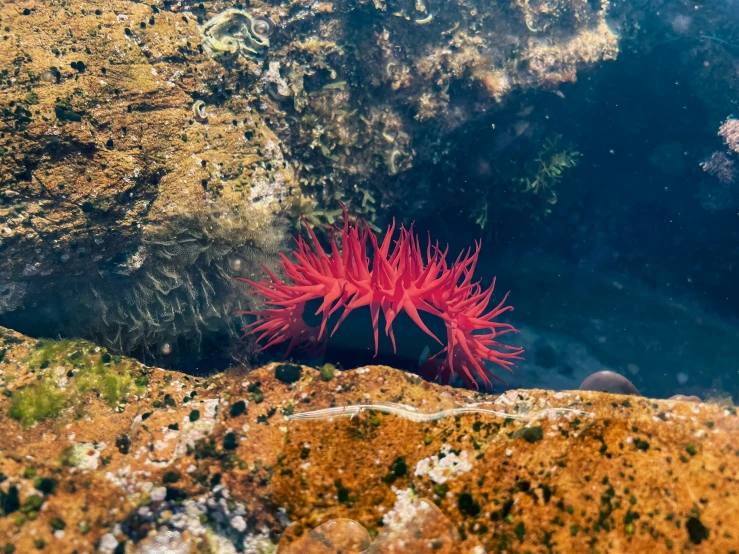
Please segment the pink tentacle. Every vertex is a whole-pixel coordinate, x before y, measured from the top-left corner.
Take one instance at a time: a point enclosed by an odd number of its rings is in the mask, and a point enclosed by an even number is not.
[[[499,343],[500,335],[518,331],[511,325],[496,319],[513,308],[506,304],[508,294],[494,308],[490,306],[496,280],[486,289],[473,279],[481,248],[481,241],[475,241],[474,247],[461,252],[451,264],[447,262],[449,247],[443,248],[429,236],[424,249],[412,223],[408,228],[400,227],[397,240],[393,239],[397,224],[392,221],[381,243],[365,221],[351,221],[343,204],[344,226],[331,229],[328,252],[322,248],[315,232],[305,220],[310,242],[299,236],[295,237],[295,248],[290,259],[281,253],[281,276],[265,268],[266,278],[260,282],[239,278],[251,286],[253,292],[263,298],[261,309],[234,312],[239,315],[257,316],[257,320],[244,326],[245,336],[254,335],[260,351],[287,342],[287,355],[295,348],[325,351],[327,338],[333,335],[351,312],[362,307],[369,307],[376,355],[379,349],[379,313],[383,312],[386,322],[383,330],[395,349],[394,321],[403,310],[415,325],[441,345],[442,349],[427,360],[427,365],[437,367],[436,378],[445,384],[458,375],[469,387],[492,386],[492,380],[501,381],[485,364],[489,362],[508,370],[524,351],[520,347]],[[420,318],[420,310],[441,319],[447,328],[446,343],[438,338]],[[309,327],[302,318],[306,304],[314,300],[322,301],[314,314],[322,316],[319,327]],[[340,318],[329,334],[326,328],[329,318],[338,313]],[[368,255],[368,246],[373,250],[372,263]],[[340,233],[341,249],[337,242],[336,233]]]

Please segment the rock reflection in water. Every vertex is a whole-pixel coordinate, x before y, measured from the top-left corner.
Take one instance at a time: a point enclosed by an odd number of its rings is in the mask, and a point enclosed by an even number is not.
[[[330,520],[317,527],[305,536],[291,544],[285,546],[278,549],[278,554],[320,554],[355,553],[366,552],[371,543],[370,535],[360,523],[347,518],[340,518]]]
[[[281,545],[277,554],[370,554],[432,552],[441,554],[455,552],[459,545],[459,536],[454,526],[436,505],[424,499],[412,498],[400,498],[394,508],[383,517],[384,525],[373,542],[368,532],[361,524],[353,520],[344,518],[330,520],[316,528],[300,539],[288,545]]]

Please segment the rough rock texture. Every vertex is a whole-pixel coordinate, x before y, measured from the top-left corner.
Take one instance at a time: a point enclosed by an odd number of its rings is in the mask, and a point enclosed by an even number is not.
[[[498,142],[514,141],[523,131],[512,131],[493,117],[515,91],[538,89],[554,91],[563,83],[576,81],[578,71],[618,56],[618,37],[607,24],[608,3],[564,0],[493,3],[461,0],[456,2],[405,0],[394,2],[357,0],[350,2],[295,2],[281,20],[265,80],[284,91],[283,101],[268,106],[278,114],[272,119],[286,122],[278,133],[300,164],[301,210],[313,216],[315,201],[322,210],[315,217],[330,220],[337,214],[325,210],[338,198],[372,221],[382,221],[384,211],[392,207],[410,217],[449,203],[449,187],[460,187],[464,200],[472,199],[475,193],[456,183],[448,183],[438,172],[442,166],[455,164],[450,153],[459,147],[457,134],[470,122],[499,122]],[[508,204],[511,199],[498,197],[498,202]],[[515,99],[511,110],[520,110]]]
[[[276,363],[248,374],[237,369],[208,378],[194,378],[110,356],[106,351],[84,342],[42,343],[3,329],[0,370],[0,544],[9,552],[31,552],[44,547],[53,552],[119,551],[146,552],[165,543],[186,553],[185,545],[200,543],[203,552],[232,552],[231,543],[245,552],[270,552],[279,541],[286,547],[315,527],[334,518],[350,518],[365,527],[371,536],[387,536],[422,498],[437,505],[459,534],[455,552],[509,551],[728,552],[737,545],[739,425],[735,409],[706,404],[572,391],[512,390],[498,397],[437,386],[391,368],[375,366],[342,372]],[[300,420],[294,416],[306,411],[386,403],[395,414],[369,410],[350,418]],[[434,421],[419,421],[425,414],[471,406],[508,413],[450,414]],[[412,539],[440,540],[435,535]]]
[[[335,222],[340,214],[336,199],[380,225],[383,218],[399,214],[409,218],[434,212],[440,205],[491,230],[501,212],[515,209],[531,217],[549,212],[561,175],[578,162],[576,152],[566,136],[568,126],[553,116],[565,105],[576,108],[599,99],[574,100],[564,85],[626,50],[644,55],[661,44],[688,44],[669,59],[689,69],[683,78],[723,121],[737,87],[732,3],[656,2],[609,2],[573,0],[449,1],[432,0],[250,3],[247,13],[276,23],[267,46],[247,56],[231,52],[225,33],[216,43],[202,36],[209,22],[237,6],[230,2],[106,2],[2,2],[0,15],[0,315],[36,309],[30,320],[4,322],[30,330],[42,318],[48,335],[84,333],[121,352],[170,351],[174,342],[195,344],[206,334],[230,330],[226,315],[237,307],[222,277],[253,273],[273,255],[284,229],[272,227],[277,215],[298,211],[313,223]],[[214,254],[203,247],[194,272],[169,264],[174,247],[211,237],[205,228],[223,240]],[[701,203],[715,208],[727,194],[710,186]],[[78,321],[74,312],[80,303],[100,317]],[[639,75],[636,87],[650,85],[650,75]],[[179,309],[184,300],[198,307],[194,312]],[[235,214],[241,223],[232,227],[227,214]],[[59,300],[59,313],[47,305]]]
[[[220,195],[255,217],[270,218],[288,192],[292,171],[283,159],[275,136],[246,100],[220,87],[227,69],[199,51],[200,39],[197,16],[125,1],[113,2],[40,4],[5,2],[0,11],[5,37],[0,42],[0,58],[4,61],[0,99],[3,129],[0,168],[3,187],[2,279],[11,280],[59,274],[72,275],[97,267],[100,261],[139,243],[145,224],[160,222],[179,213],[206,209],[206,199]],[[197,99],[205,99],[205,118],[197,118],[192,106]]]
[[[232,277],[254,277],[274,261],[297,212],[315,224],[334,223],[340,213],[337,200],[377,223],[400,208],[409,216],[425,213],[428,198],[444,199],[414,178],[415,187],[390,183],[414,166],[416,158],[437,164],[450,132],[496,108],[513,89],[550,88],[575,79],[578,68],[616,57],[617,37],[605,24],[607,5],[575,1],[516,2],[506,7],[426,3],[390,6],[382,2],[251,4],[246,12],[229,3],[144,3],[110,0],[103,2],[5,2],[0,8],[0,253],[0,315],[5,325],[48,336],[84,336],[117,352],[168,365],[199,364],[203,344],[218,344],[215,366],[222,366],[228,342],[240,325],[233,311],[251,307],[249,294],[235,285]]]
[[[261,246],[253,232],[271,232],[270,222],[297,201],[300,212],[315,221],[334,221],[339,198],[373,220],[378,209],[425,198],[429,191],[388,185],[392,177],[413,167],[415,157],[431,162],[440,155],[447,133],[498,105],[512,90],[549,87],[575,79],[578,68],[616,57],[617,37],[606,25],[607,4],[580,1],[516,2],[504,7],[468,3],[406,2],[392,7],[383,2],[293,2],[277,6],[260,2],[249,5],[248,14],[278,24],[264,47],[252,52],[232,53],[227,28],[213,41],[204,34],[208,23],[235,6],[229,3],[142,3],[120,0],[100,2],[4,2],[0,9],[0,218],[4,223],[0,231],[2,312],[17,308],[24,293],[36,300],[38,291],[58,277],[130,274],[157,263],[156,254],[147,262],[146,239],[173,233],[162,224],[181,217],[184,225],[210,211],[234,211],[250,222],[248,239]]]
[[[229,332],[228,316],[243,300],[233,300],[229,277],[254,275],[280,250],[291,204],[294,173],[283,155],[279,140],[253,104],[256,99],[239,93],[255,81],[258,63],[236,72],[203,52],[197,14],[139,2],[4,2],[0,8],[0,72],[0,312],[16,317],[45,322],[47,334],[83,334],[124,353],[178,352],[177,343],[190,345],[185,354],[193,357],[204,334]],[[31,316],[19,312],[19,306],[31,310]],[[80,319],[80,305],[85,306],[86,316]]]

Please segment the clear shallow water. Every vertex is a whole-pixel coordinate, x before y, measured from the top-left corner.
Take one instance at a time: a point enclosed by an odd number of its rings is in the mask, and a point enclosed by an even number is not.
[[[604,369],[614,370],[628,377],[644,395],[664,399],[675,394],[696,395],[701,397],[736,395],[736,368],[739,361],[736,345],[739,331],[736,321],[709,311],[700,301],[685,294],[668,294],[673,291],[657,289],[628,274],[598,272],[542,261],[541,257],[526,256],[521,260],[511,260],[510,269],[500,274],[501,282],[510,282],[516,309],[512,314],[522,322],[521,340],[530,354],[520,366],[522,375],[513,375],[512,386],[560,389],[576,389],[588,374]],[[541,291],[535,297],[525,294],[526,289]]]
[[[39,339],[89,339],[95,344],[33,342],[4,333],[0,357],[0,399],[16,458],[7,458],[0,440],[0,546],[7,552],[75,545],[106,552],[192,551],[186,532],[208,537],[215,552],[272,552],[282,536],[309,541],[339,520],[361,550],[404,545],[404,535],[424,534],[412,515],[422,510],[433,519],[439,548],[477,539],[488,551],[594,545],[613,551],[692,548],[731,541],[730,510],[719,497],[739,479],[718,457],[735,453],[735,407],[739,392],[739,162],[737,2],[588,2],[537,0],[490,3],[445,1],[307,2],[121,2],[1,3],[0,19],[0,325]],[[240,327],[255,320],[261,298],[237,277],[259,281],[296,247],[289,236],[306,233],[304,217],[327,248],[331,225],[343,224],[342,205],[354,221],[366,220],[381,241],[390,221],[416,227],[424,253],[426,236],[449,249],[448,263],[481,241],[476,277],[485,287],[497,276],[493,307],[508,290],[513,311],[499,317],[519,330],[501,339],[525,351],[511,372],[490,366],[507,384],[497,384],[490,402],[529,415],[535,404],[568,403],[588,413],[530,422],[498,415],[422,420],[423,408],[476,404],[484,398],[453,379],[454,389],[436,389],[413,375],[440,346],[405,313],[394,321],[398,349],[385,336],[385,315],[378,316],[380,356],[373,358],[372,321],[367,306],[348,319],[323,352],[294,353],[293,360],[321,367],[321,372],[288,364],[255,371],[283,355],[285,343],[261,352]],[[625,375],[645,398],[618,398],[565,393],[603,369]],[[85,471],[99,471],[102,516],[67,516],[55,507],[76,505],[90,488]],[[374,407],[341,422],[289,419],[298,412],[366,403]],[[308,312],[288,325],[314,334],[321,318]],[[427,313],[421,319],[435,335],[448,339],[443,320]],[[325,361],[348,370],[374,362],[401,368],[402,374],[371,368],[339,373]],[[695,395],[704,403],[646,402],[676,395]],[[398,405],[403,418],[376,409],[375,401]],[[117,356],[129,356],[171,372],[154,371]],[[167,460],[169,441],[177,440],[179,459]],[[184,445],[193,430],[203,442]]]

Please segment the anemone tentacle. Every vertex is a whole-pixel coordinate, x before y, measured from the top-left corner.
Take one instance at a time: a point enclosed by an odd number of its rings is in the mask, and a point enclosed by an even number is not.
[[[261,310],[237,313],[255,315],[260,319],[244,327],[246,335],[255,335],[260,351],[281,343],[288,343],[286,357],[295,347],[315,351],[324,349],[328,338],[333,335],[351,312],[364,307],[369,307],[376,355],[379,347],[379,313],[383,313],[385,320],[384,332],[396,349],[393,322],[402,311],[426,334],[443,347],[428,359],[426,369],[435,368],[435,378],[446,384],[457,375],[469,386],[478,388],[478,381],[489,388],[494,380],[503,381],[484,364],[488,361],[510,371],[523,349],[499,342],[499,336],[518,331],[511,325],[494,319],[513,308],[506,304],[508,293],[496,307],[489,308],[495,285],[495,278],[487,289],[473,279],[482,243],[476,240],[474,247],[460,253],[452,263],[447,262],[448,248],[443,249],[429,238],[424,250],[412,225],[407,229],[401,225],[398,238],[393,241],[396,225],[393,220],[381,243],[365,221],[350,222],[345,213],[344,227],[331,229],[329,253],[323,249],[313,229],[305,222],[312,245],[301,236],[295,237],[296,249],[292,252],[293,260],[281,254],[281,277],[267,270],[267,277],[262,283],[243,278],[264,301]],[[437,317],[444,323],[447,332],[446,343],[435,335],[422,320],[421,312]],[[320,304],[314,315],[322,318],[319,326],[309,326],[304,319],[307,303],[318,300]],[[331,331],[326,328],[330,317],[340,312],[339,320]],[[337,243],[336,234],[340,234],[341,249]],[[373,253],[370,260],[368,242]]]

